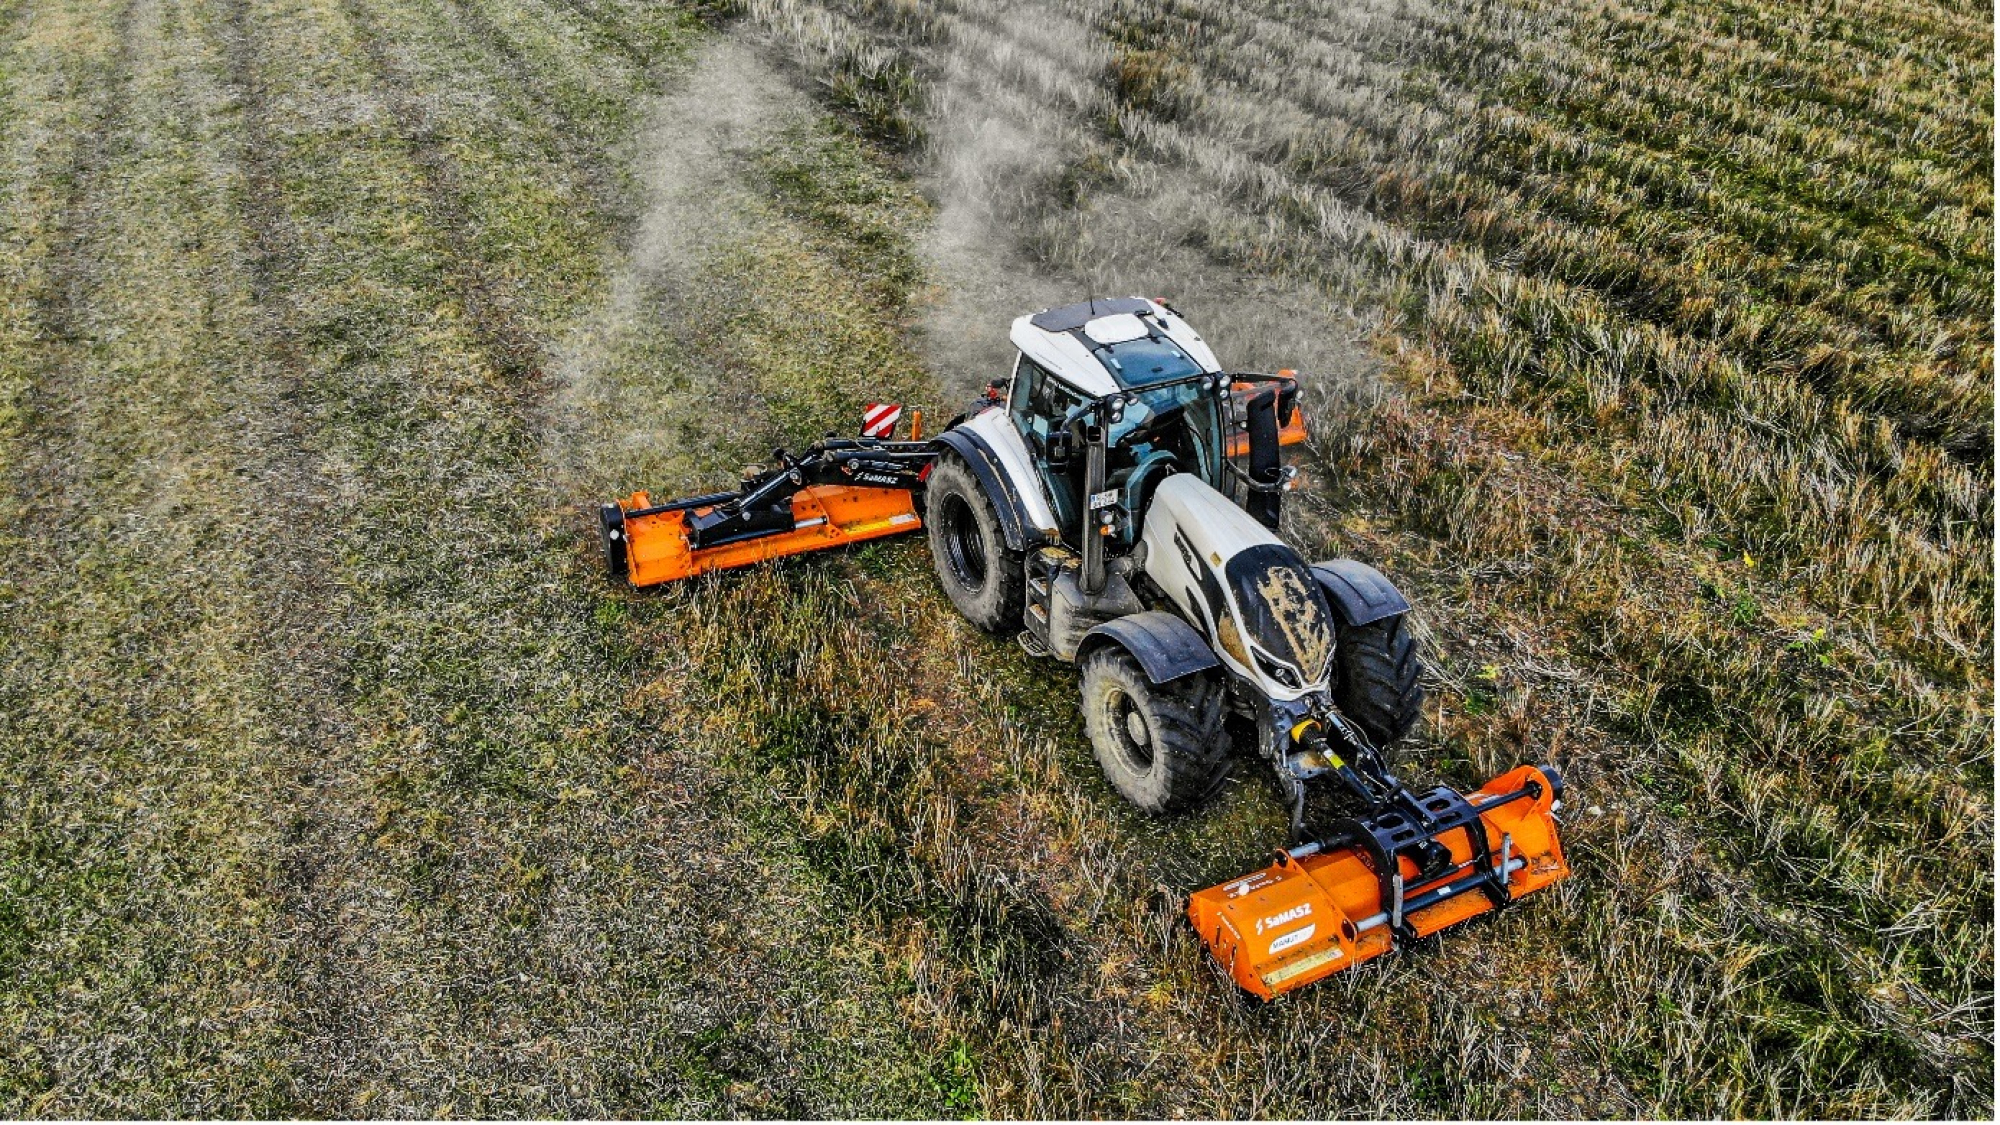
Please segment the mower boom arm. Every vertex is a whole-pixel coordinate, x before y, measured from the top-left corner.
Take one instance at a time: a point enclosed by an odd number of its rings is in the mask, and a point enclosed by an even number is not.
[[[741,489],[655,504],[644,491],[601,508],[606,557],[613,572],[643,586],[920,528],[915,499],[937,454],[932,442],[827,438],[796,458],[782,449],[774,450],[775,467],[746,474]]]

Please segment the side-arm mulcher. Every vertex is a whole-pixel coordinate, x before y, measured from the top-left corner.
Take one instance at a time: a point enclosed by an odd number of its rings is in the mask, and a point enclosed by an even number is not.
[[[919,529],[918,498],[937,452],[931,442],[829,438],[796,457],[776,449],[773,467],[748,472],[738,490],[657,504],[643,491],[599,508],[607,568],[638,586],[647,586],[791,555]]]

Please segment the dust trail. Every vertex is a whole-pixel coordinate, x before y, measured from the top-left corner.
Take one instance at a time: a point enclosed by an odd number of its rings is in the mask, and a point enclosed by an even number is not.
[[[1018,314],[1089,295],[1138,294],[1168,298],[1206,334],[1225,365],[1238,369],[1298,368],[1324,391],[1375,390],[1376,360],[1364,342],[1376,318],[1335,303],[1308,281],[1249,274],[1223,265],[1198,248],[1207,227],[1238,208],[1184,169],[1113,154],[1097,126],[1118,108],[1101,80],[1112,57],[1093,11],[1054,10],[1047,4],[1016,4],[995,12],[973,5],[944,17],[944,33],[929,62],[939,76],[930,91],[926,157],[919,177],[940,211],[922,251],[936,289],[920,334],[927,356],[953,394],[971,393],[1011,362],[1006,326]],[[1078,168],[1121,160],[1116,174],[1079,188]]]
[[[548,454],[559,477],[578,495],[608,494],[637,480],[667,483],[684,471],[674,434],[652,421],[691,407],[702,414],[725,408],[743,392],[719,372],[701,371],[689,386],[662,380],[661,371],[680,366],[662,357],[700,364],[699,348],[686,346],[703,331],[686,310],[697,303],[704,273],[716,254],[749,230],[756,191],[748,181],[748,159],[780,133],[818,112],[811,98],[766,59],[759,45],[739,35],[713,40],[651,106],[632,166],[643,186],[643,210],[628,247],[614,266],[606,300],[564,343],[557,358]]]
[[[962,20],[952,21],[926,127],[932,142],[920,180],[939,210],[919,249],[932,285],[919,335],[925,355],[953,396],[973,395],[989,378],[1006,373],[1011,356],[1006,329],[1015,315],[1077,298],[1081,282],[1035,256],[1023,234],[1051,218],[1050,192],[1089,142],[1076,124],[1098,99],[1089,87],[1065,89],[1064,113],[1042,113],[1040,89],[1025,93],[1021,83],[994,80],[996,72],[1052,76],[1101,71],[1104,59],[1089,30],[1064,19],[998,21],[1023,39],[998,38]]]
[[[698,271],[707,252],[732,230],[739,229],[750,192],[743,182],[742,160],[782,128],[815,111],[811,102],[765,60],[755,45],[737,37],[724,37],[702,53],[682,85],[660,98],[650,112],[639,165],[649,197],[634,241],[628,269],[613,281],[612,304],[621,313],[637,309],[644,286],[663,283],[669,293],[680,293]]]

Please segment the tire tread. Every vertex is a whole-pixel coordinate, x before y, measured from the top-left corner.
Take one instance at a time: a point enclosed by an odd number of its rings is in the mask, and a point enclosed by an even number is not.
[[[1164,798],[1151,807],[1136,797],[1118,777],[1127,770],[1117,750],[1092,743],[1098,760],[1116,789],[1144,810],[1161,815],[1183,811],[1201,803],[1225,781],[1232,763],[1229,743],[1223,733],[1225,685],[1204,672],[1167,684],[1150,684],[1137,662],[1119,646],[1108,645],[1090,654],[1084,662],[1085,707],[1093,706],[1087,686],[1095,674],[1115,676],[1128,695],[1141,702],[1152,721],[1154,766],[1167,772]]]
[[[1362,626],[1341,628],[1336,643],[1335,702],[1345,717],[1356,723],[1378,748],[1384,750],[1407,735],[1420,718],[1425,695],[1421,680],[1423,668],[1418,641],[1409,631],[1403,614]]]
[[[964,497],[980,526],[982,540],[986,548],[987,584],[978,594],[967,592],[954,574],[937,530],[928,535],[935,571],[948,598],[969,622],[988,633],[1008,633],[1020,630],[1026,590],[1025,555],[1006,548],[1000,521],[992,502],[971,471],[955,453],[941,454],[927,484],[926,520],[940,508],[940,498],[953,491]]]

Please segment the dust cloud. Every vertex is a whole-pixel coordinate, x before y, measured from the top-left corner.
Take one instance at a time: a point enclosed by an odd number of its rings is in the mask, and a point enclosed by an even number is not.
[[[642,480],[664,481],[675,477],[677,434],[651,421],[696,407],[695,399],[716,400],[710,409],[725,408],[731,393],[726,378],[704,379],[698,369],[690,386],[668,381],[671,372],[699,362],[699,348],[687,345],[702,332],[690,313],[714,256],[742,237],[753,220],[757,190],[748,161],[778,134],[819,112],[810,95],[769,59],[764,45],[749,35],[731,34],[713,38],[653,102],[630,162],[643,191],[641,213],[629,243],[611,266],[607,298],[570,335],[559,350],[548,456],[566,491],[595,495]]]
[[[931,12],[934,33],[904,46],[924,74],[925,142],[914,162],[918,184],[936,211],[917,248],[926,273],[914,343],[953,403],[969,398],[1012,364],[1007,328],[1018,315],[1095,295],[1143,295],[1168,299],[1202,331],[1226,367],[1238,370],[1298,369],[1313,401],[1380,392],[1368,338],[1374,317],[1337,303],[1308,281],[1245,272],[1218,262],[1200,249],[1214,224],[1239,220],[1242,209],[1205,169],[1138,156],[1105,138],[1104,123],[1117,111],[1104,78],[1111,50],[1087,4],[941,4]],[[677,431],[646,420],[728,408],[728,374],[704,370],[699,341],[702,279],[718,251],[746,235],[757,208],[748,159],[783,131],[823,111],[810,91],[814,58],[845,44],[872,51],[874,30],[804,2],[753,4],[750,17],[707,43],[657,98],[631,160],[644,192],[642,215],[612,274],[607,297],[560,348],[548,446],[551,465],[565,492],[598,495],[640,479],[664,484],[686,474]]]
[[[1233,210],[1229,201],[1204,194],[1200,177],[1110,151],[1099,127],[1116,109],[1101,77],[1110,62],[1109,46],[1086,18],[1042,4],[1015,4],[998,11],[972,6],[944,15],[941,43],[916,49],[936,77],[927,90],[926,144],[918,179],[939,210],[921,251],[934,287],[920,335],[923,352],[953,396],[970,395],[1009,367],[1007,327],[1017,315],[1095,295],[1138,295],[1167,298],[1203,332],[1225,366],[1240,370],[1297,369],[1322,392],[1373,389],[1377,362],[1365,342],[1375,318],[1338,305],[1307,282],[1248,274],[1218,263],[1197,248],[1206,225]],[[1117,174],[1078,189],[1077,169],[1092,161],[1118,161]]]

